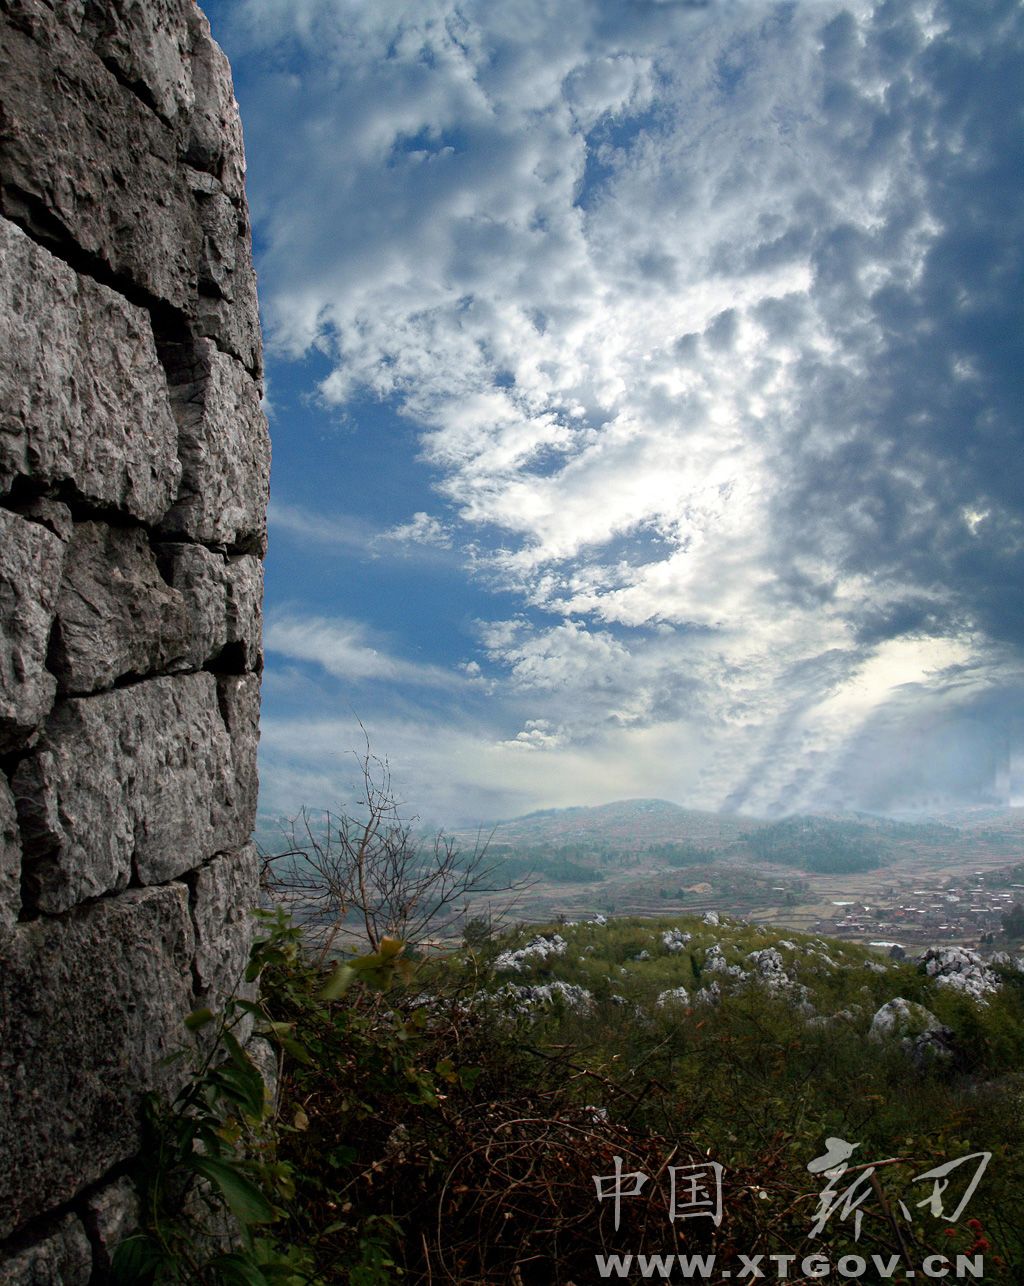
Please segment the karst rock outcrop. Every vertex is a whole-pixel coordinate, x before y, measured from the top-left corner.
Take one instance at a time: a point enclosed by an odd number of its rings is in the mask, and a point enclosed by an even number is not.
[[[261,403],[261,352],[240,124],[227,62],[193,0],[0,0],[0,1281],[72,1284],[103,1281],[111,1247],[133,1220],[130,1163],[138,1149],[141,1097],[182,1075],[164,1060],[185,1041],[184,1015],[200,1005],[216,1008],[235,985],[248,953],[258,878],[252,835],[256,804],[262,579],[270,448]]]

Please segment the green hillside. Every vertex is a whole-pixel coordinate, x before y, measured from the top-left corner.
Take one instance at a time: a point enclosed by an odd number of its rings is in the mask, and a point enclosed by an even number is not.
[[[899,962],[850,944],[723,919],[704,917],[564,923],[491,936],[477,924],[470,948],[412,959],[397,941],[333,967],[304,957],[296,931],[280,921],[257,950],[265,1000],[254,1010],[282,1060],[278,1102],[258,1120],[237,1049],[206,1073],[192,1104],[244,1100],[238,1119],[211,1115],[206,1137],[249,1186],[226,1189],[229,1206],[250,1230],[246,1264],[258,1264],[261,1276],[203,1276],[201,1280],[306,1283],[583,1283],[606,1278],[732,1281],[752,1262],[787,1266],[787,1280],[811,1283],[821,1270],[904,1286],[951,1261],[949,1278],[1017,1286],[1024,1277],[1024,960],[1006,956],[990,963],[957,948]],[[677,1254],[706,1256],[707,1274],[683,1273]],[[698,1207],[721,1181],[721,1208]],[[950,1180],[942,1196],[928,1175],[938,1170]],[[612,1201],[614,1175],[633,1176]]]

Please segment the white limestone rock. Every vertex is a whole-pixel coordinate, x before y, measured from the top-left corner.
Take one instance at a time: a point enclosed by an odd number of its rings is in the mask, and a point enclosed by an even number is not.
[[[690,1002],[690,997],[685,987],[679,986],[674,988],[666,989],[658,994],[655,1005],[659,1008],[666,1008],[674,1006],[687,1006]]]
[[[190,165],[214,175],[219,179],[227,195],[235,201],[244,201],[246,168],[241,124],[228,60],[211,35],[208,21],[199,9],[190,4],[189,18],[191,42],[190,74],[193,99],[189,116],[186,158]]]
[[[89,698],[73,698],[61,704],[43,727],[39,749],[19,763],[13,782],[22,828],[26,877],[36,908],[51,913],[63,911],[85,899],[125,888],[134,868],[142,884],[161,883],[183,873],[208,854],[240,847],[250,838],[255,797],[255,719],[236,717],[237,744],[233,746],[218,700],[217,680],[208,673],[156,679]],[[234,702],[244,708],[254,703],[251,694]]]
[[[85,7],[82,35],[106,65],[114,67],[119,79],[132,86],[168,124],[187,120],[192,113],[195,97],[192,84],[189,16],[194,7],[190,0],[104,0],[103,6],[92,4]]]
[[[231,762],[228,796],[226,806],[230,813],[230,842],[216,846],[224,848],[238,848],[249,841],[255,827],[259,785],[257,755],[260,735],[259,724],[261,678],[258,674],[220,675],[217,679],[217,698],[229,739]]]
[[[178,429],[171,411],[163,369],[158,361],[149,315],[108,288],[78,274],[6,220],[0,219],[0,444],[0,491],[22,474],[47,483],[70,483],[85,499],[120,509],[148,523],[160,518],[174,500],[181,472],[177,457]]]
[[[0,933],[14,926],[21,908],[21,851],[20,836],[14,799],[6,776],[0,771]]]
[[[499,954],[493,964],[495,972],[523,972],[545,963],[551,958],[565,955],[569,943],[557,933],[549,937],[539,935],[531,940],[523,947],[516,950],[508,950]]]
[[[915,1036],[930,1029],[938,1029],[941,1025],[937,1017],[923,1005],[899,996],[879,1008],[872,1018],[869,1034],[872,1039],[881,1040],[891,1037]]]
[[[91,1246],[83,1225],[76,1215],[68,1214],[50,1231],[29,1247],[7,1255],[0,1252],[0,1280],[7,1286],[88,1286],[92,1278],[93,1259]]]
[[[215,668],[255,670],[261,667],[263,564],[256,556],[248,555],[230,557],[196,544],[168,543],[159,546],[158,555],[169,583],[182,599],[188,620],[186,659],[191,668],[200,668],[211,665]]]
[[[192,909],[196,940],[194,968],[201,1003],[218,1012],[232,994],[250,994],[252,989],[242,982],[253,938],[255,925],[253,913],[258,901],[259,883],[259,858],[253,845],[247,845],[237,853],[219,854],[199,868],[190,879],[193,892]]]
[[[521,972],[539,963],[544,963],[553,956],[564,956],[569,944],[557,933],[550,936],[538,935],[521,948],[501,953],[494,962],[494,968],[499,971],[510,971]]]
[[[707,950],[703,964],[704,972],[713,973],[742,982],[750,976],[739,964],[728,964],[720,944],[715,944]]]
[[[93,1233],[99,1266],[104,1273],[110,1273],[113,1255],[118,1245],[138,1228],[140,1207],[138,1195],[130,1180],[126,1178],[121,1178],[91,1194],[86,1201],[89,1222]]]
[[[4,624],[0,636],[0,753],[18,748],[50,711],[56,691],[56,681],[46,666],[47,649],[55,612],[65,549],[64,543],[44,526],[0,508],[0,619]]]
[[[937,1017],[923,1006],[898,996],[880,1008],[873,1017],[868,1038],[880,1042],[897,1040],[904,1052],[917,1067],[923,1069],[937,1062],[948,1063],[957,1056],[954,1032],[939,1021]]]
[[[124,676],[142,676],[184,665],[189,648],[189,620],[183,596],[164,581],[144,529],[120,528],[97,522],[77,523],[68,548],[57,608],[57,627],[50,661],[64,693],[83,694],[110,687]]]
[[[180,447],[183,470],[180,493],[162,528],[169,537],[184,536],[189,540],[262,554],[265,545],[270,456],[269,436],[256,385],[239,362],[219,351],[211,340],[201,338],[194,347],[182,348],[172,355],[172,403],[180,429]]]
[[[4,122],[0,151],[4,214],[31,229],[40,240],[70,242],[108,273],[187,315],[194,309],[202,231],[194,201],[180,166],[176,133],[102,62],[98,55],[45,7],[36,4],[32,23],[16,24],[0,16],[0,108]]]
[[[983,1004],[987,997],[999,990],[999,981],[995,974],[987,967],[979,954],[963,947],[950,946],[929,948],[919,961],[928,975],[934,979],[937,985],[958,991]]]

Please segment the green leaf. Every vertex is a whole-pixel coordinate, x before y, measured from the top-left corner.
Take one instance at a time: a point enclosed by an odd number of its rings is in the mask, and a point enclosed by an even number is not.
[[[259,1072],[253,1066],[246,1069],[236,1066],[232,1063],[225,1063],[210,1074],[210,1081],[218,1090],[223,1098],[239,1107],[249,1115],[258,1118],[262,1117],[265,1105],[265,1087]]]
[[[339,998],[351,985],[355,978],[355,972],[349,965],[342,963],[337,966],[319,993],[320,999],[331,1000]]]
[[[195,1031],[200,1029],[213,1021],[215,1016],[209,1008],[202,1008],[193,1011],[187,1015],[184,1022],[189,1031]]]
[[[283,1049],[299,1062],[305,1065],[313,1065],[314,1060],[304,1045],[290,1037],[278,1036],[277,1040]]]
[[[166,1254],[155,1240],[145,1234],[139,1233],[125,1239],[118,1244],[112,1258],[112,1275],[115,1286],[147,1286],[156,1281],[157,1275],[167,1262]]]
[[[190,1168],[202,1176],[212,1181],[218,1187],[231,1210],[243,1224],[251,1224],[272,1222],[277,1216],[273,1207],[256,1185],[235,1166],[215,1157],[193,1156],[190,1160]]]
[[[227,1286],[268,1286],[267,1278],[257,1265],[245,1256],[232,1253],[220,1256],[212,1261],[210,1267],[215,1270],[216,1276],[215,1280]]]

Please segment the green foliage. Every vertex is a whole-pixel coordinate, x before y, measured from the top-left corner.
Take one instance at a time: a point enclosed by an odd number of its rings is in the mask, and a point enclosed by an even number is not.
[[[983,1005],[938,984],[913,962],[883,962],[865,948],[728,921],[715,927],[698,920],[622,921],[557,926],[568,948],[516,973],[494,973],[497,953],[522,946],[538,929],[495,935],[485,922],[469,925],[460,951],[411,963],[399,942],[384,940],[375,954],[320,969],[301,952],[299,931],[278,915],[257,945],[249,975],[262,977],[261,1003],[235,1001],[221,1020],[204,1011],[189,1020],[206,1053],[172,1109],[155,1113],[145,1232],[119,1251],[120,1280],[159,1283],[480,1283],[512,1280],[515,1266],[523,1283],[593,1281],[595,1252],[662,1253],[674,1231],[657,1207],[666,1194],[666,1166],[720,1160],[726,1174],[724,1223],[688,1220],[684,1248],[730,1255],[785,1252],[898,1253],[919,1264],[925,1255],[986,1243],[986,1282],[1008,1286],[1024,1277],[1024,1241],[1018,1213],[1024,1199],[1024,974],[1002,969],[1003,987]],[[975,1150],[991,1151],[993,1160],[968,1210],[949,1235],[941,1220],[920,1219],[900,1232],[872,1205],[860,1244],[841,1221],[816,1244],[806,1240],[820,1182],[806,1170],[829,1136],[859,1143],[859,1160],[888,1159],[878,1181],[891,1210],[925,1169]],[[896,995],[927,1005],[954,1033],[957,1058],[917,1067],[900,1045],[867,1039],[872,1014]],[[778,950],[795,985],[792,994],[754,982],[723,988],[720,1004],[695,999],[718,957],[741,966],[767,946]],[[624,1203],[619,1234],[594,1196],[593,1176],[610,1173],[615,1155],[652,1177],[646,1203]],[[238,1015],[251,1016],[277,1047],[282,1066],[278,1107],[273,1113],[236,1034]],[[556,980],[587,989],[594,1001],[584,1009],[562,1000],[524,1006],[517,988]],[[234,1236],[200,1257],[193,1229],[197,1195],[207,1210],[229,1219]],[[686,987],[689,1001],[658,1006],[660,993]],[[680,949],[670,949],[663,936],[671,928],[690,935]]]
[[[651,844],[648,851],[652,857],[665,862],[670,867],[678,868],[711,864],[714,860],[715,855],[713,850],[687,842]]]
[[[1013,939],[1024,939],[1024,906],[1016,902],[1013,907],[1002,919],[1002,930],[1007,937]]]
[[[184,1023],[193,1043],[177,1058],[192,1060],[181,1090],[169,1104],[152,1095],[145,1102],[144,1145],[134,1180],[141,1196],[141,1230],[118,1246],[113,1259],[113,1279],[118,1283],[232,1286],[236,1283],[304,1283],[313,1281],[309,1256],[296,1248],[283,1247],[260,1231],[279,1220],[295,1188],[290,1167],[277,1158],[272,1106],[261,1074],[241,1044],[237,1033],[254,1018],[266,1022],[260,1005],[236,997],[219,1017],[206,1008],[191,1013]],[[297,955],[300,934],[282,915],[272,919],[269,934],[255,945],[249,969],[250,980],[258,975],[267,959]]]
[[[886,856],[886,850],[877,838],[877,830],[861,823],[831,820],[812,816],[793,816],[743,836],[752,851],[763,860],[796,867],[810,872],[843,874],[871,870],[882,864]]]

